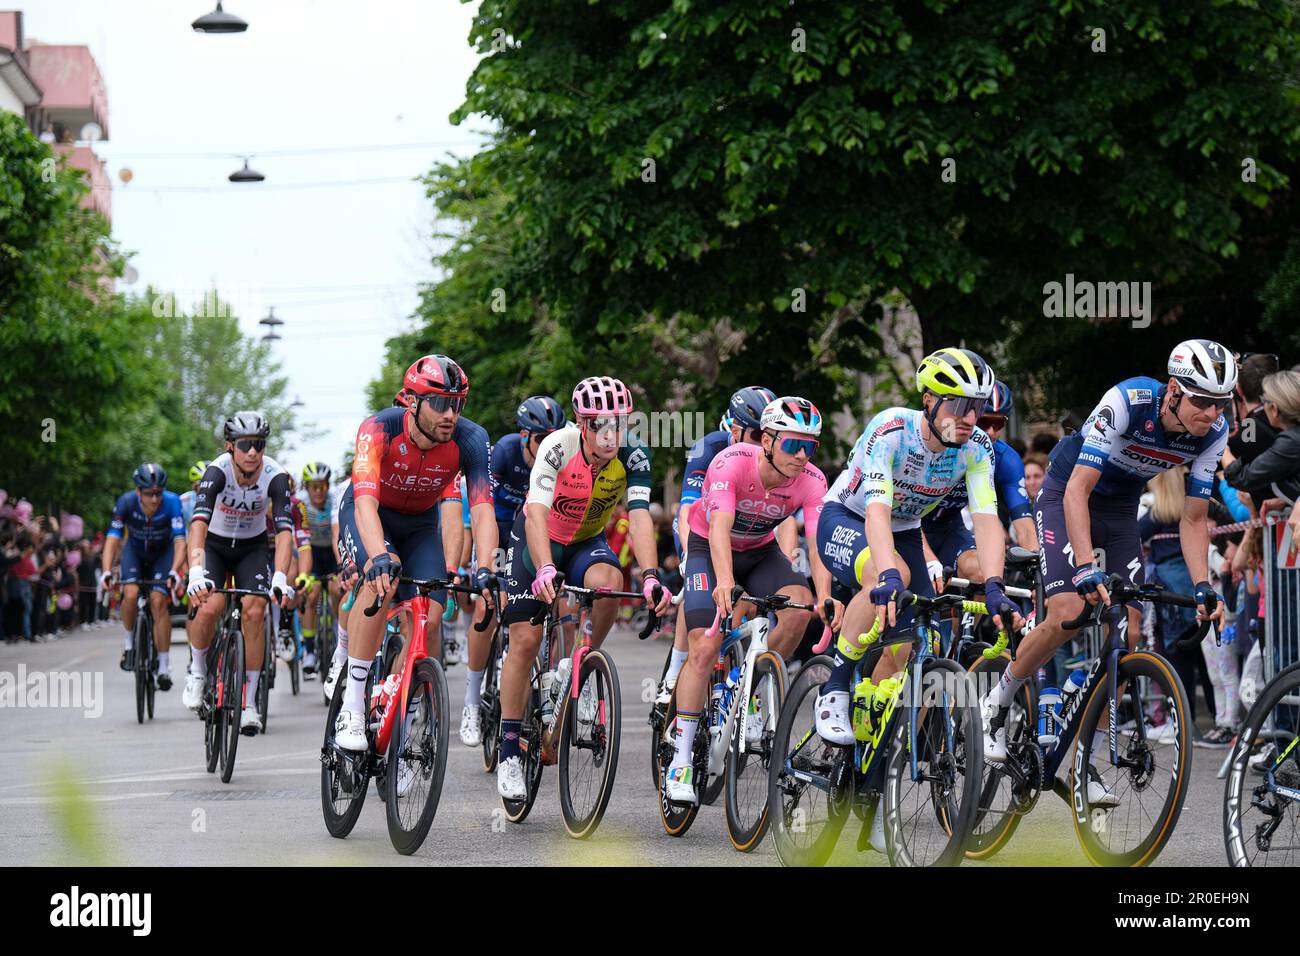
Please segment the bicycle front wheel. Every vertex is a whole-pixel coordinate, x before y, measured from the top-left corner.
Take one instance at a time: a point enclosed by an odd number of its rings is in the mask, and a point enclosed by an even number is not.
[[[617,672],[612,659],[599,649],[583,655],[579,673],[579,697],[569,699],[560,733],[558,774],[561,806],[566,828],[571,836],[578,839],[588,838],[598,827],[610,799],[618,762],[621,726],[621,698]]]
[[[338,715],[341,710],[347,681],[345,674],[337,683],[328,709],[321,755],[321,794],[323,815],[327,829],[331,836],[342,839],[347,836],[356,824],[367,794],[369,781],[368,773],[369,754],[365,752],[357,753],[343,751],[335,745],[335,728]],[[366,694],[368,700],[373,678],[367,683]]]
[[[1117,665],[1120,688],[1119,726],[1115,728],[1119,765],[1112,764],[1109,749],[1108,705],[1112,690],[1105,668],[1101,670],[1083,715],[1070,776],[1073,797],[1072,812],[1076,834],[1088,860],[1099,866],[1144,866],[1154,861],[1172,834],[1183,805],[1189,784],[1192,751],[1190,710],[1181,680],[1165,658],[1145,652],[1126,654]],[[1154,721],[1157,716],[1165,718],[1158,727]]]
[[[896,729],[890,751],[883,802],[885,838],[890,862],[896,866],[951,866],[960,863],[979,807],[983,767],[982,729],[974,686],[963,667],[951,659],[931,658],[922,663],[919,707],[913,704],[914,689],[909,679],[896,712]]]
[[[1235,745],[1225,789],[1223,828],[1229,862],[1234,866],[1296,866],[1300,840],[1300,802],[1283,791],[1300,791],[1300,744],[1296,735],[1300,728],[1300,665],[1279,672],[1251,708]]]
[[[152,639],[151,628],[147,627],[147,613],[142,609],[137,615],[133,635],[135,688],[137,719],[138,723],[144,724],[149,662],[146,641]]]
[[[218,689],[219,706],[222,714],[221,755],[221,781],[228,784],[232,776],[240,734],[245,680],[244,647],[242,632],[228,636],[220,664],[221,683]]]
[[[409,692],[407,714],[397,715],[389,744],[386,778],[387,819],[389,834],[395,849],[404,856],[414,853],[424,842],[437,810],[446,769],[449,728],[448,695],[444,672],[435,660],[426,658],[416,663]]]
[[[769,651],[758,656],[755,661],[750,701],[736,701],[737,712],[726,757],[725,781],[727,830],[734,848],[741,852],[749,852],[759,845],[768,827],[768,782],[777,724],[785,698],[786,672],[781,657]]]

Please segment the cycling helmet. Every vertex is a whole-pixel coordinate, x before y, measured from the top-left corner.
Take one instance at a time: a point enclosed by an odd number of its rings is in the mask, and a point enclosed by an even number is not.
[[[918,391],[923,393],[928,391],[940,396],[951,396],[988,399],[993,395],[995,379],[993,371],[981,357],[971,350],[960,348],[945,348],[932,353],[924,359],[918,369],[916,379]]]
[[[161,465],[156,463],[143,463],[136,468],[132,477],[137,488],[156,488],[165,489],[167,480],[167,473]]]
[[[318,461],[309,463],[304,467],[301,473],[301,479],[304,484],[309,482],[320,481],[329,482],[331,477],[331,469],[327,464]]]
[[[719,431],[729,432],[734,422],[729,409],[719,420]]]
[[[531,433],[548,433],[564,427],[566,423],[565,413],[559,402],[552,397],[543,395],[529,397],[518,408],[516,414],[516,424],[519,429]]]
[[[581,417],[589,417],[607,415],[626,415],[631,413],[633,409],[632,397],[627,387],[622,381],[606,376],[584,378],[575,386],[572,396],[572,402],[575,413]]]
[[[789,431],[811,435],[815,437],[820,435],[822,424],[822,418],[816,406],[808,400],[798,397],[788,396],[774,399],[766,405],[761,415],[760,426],[765,431],[769,430],[777,432]]]
[[[233,441],[238,438],[244,437],[267,438],[270,433],[270,425],[260,413],[253,411],[240,411],[235,413],[226,420],[223,427],[223,436],[225,441]]]
[[[986,416],[1009,416],[1013,406],[1013,397],[1011,388],[999,379],[995,384],[994,391],[985,404],[982,414]]]
[[[208,462],[200,460],[190,467],[188,475],[191,484],[200,481],[208,466]]]
[[[747,430],[761,428],[760,423],[764,410],[777,396],[769,389],[759,386],[750,386],[739,390],[730,397],[728,412],[731,422]]]
[[[435,355],[422,356],[408,368],[403,379],[401,395],[420,397],[432,395],[467,398],[469,386],[468,376],[454,360],[444,355]]]
[[[1167,367],[1168,374],[1176,380],[1185,392],[1193,395],[1217,398],[1224,398],[1232,395],[1237,383],[1238,369],[1234,355],[1222,345],[1207,339],[1194,339],[1180,342],[1170,354]]]

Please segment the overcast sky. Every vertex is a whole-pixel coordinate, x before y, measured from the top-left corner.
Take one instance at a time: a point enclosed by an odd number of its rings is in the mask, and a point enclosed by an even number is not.
[[[189,22],[215,8],[215,0],[28,0],[20,3],[27,40],[89,46],[104,78],[109,104],[109,140],[96,146],[113,180],[113,231],[139,277],[122,291],[143,291],[147,285],[174,291],[185,309],[214,287],[230,302],[246,333],[257,336],[270,306],[286,322],[274,347],[289,378],[289,392],[307,405],[298,411],[325,431],[324,438],[299,444],[283,463],[297,472],[308,459],[322,459],[336,469],[365,413],[364,385],[381,366],[384,339],[409,327],[418,283],[435,278],[430,262],[431,204],[412,180],[442,155],[473,153],[486,124],[476,119],[454,128],[447,117],[462,102],[465,84],[478,58],[467,42],[473,8],[450,0],[231,0],[224,7],[250,24],[243,35],[205,35],[192,32]],[[256,155],[275,151],[427,143],[435,147],[287,156]],[[226,177],[243,163],[238,154],[252,154],[251,166],[268,177],[263,184],[228,184]],[[396,181],[279,189],[290,184],[378,180]],[[119,180],[124,167],[134,175],[128,186]]]

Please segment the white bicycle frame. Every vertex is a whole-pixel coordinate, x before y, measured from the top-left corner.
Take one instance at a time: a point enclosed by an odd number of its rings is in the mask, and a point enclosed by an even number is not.
[[[740,714],[745,713],[752,694],[753,673],[758,656],[768,650],[768,637],[770,626],[768,616],[761,615],[740,625],[736,639],[731,643],[741,643],[747,635],[750,640],[749,647],[740,666],[741,671],[736,690],[732,697],[723,720],[720,733],[711,736],[708,759],[708,772],[710,776],[721,774],[724,770],[726,753],[736,729],[736,725]],[[776,707],[768,707],[763,719],[768,729],[775,730],[774,723],[778,716]],[[742,724],[739,734],[740,753],[745,753],[749,746]],[[730,637],[731,631],[722,643],[725,647]],[[781,668],[785,666],[782,659]]]

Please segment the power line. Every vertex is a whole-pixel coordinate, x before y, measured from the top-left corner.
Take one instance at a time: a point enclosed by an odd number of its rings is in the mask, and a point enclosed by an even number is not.
[[[483,144],[468,141],[431,142],[377,145],[305,148],[257,151],[172,153],[116,153],[110,149],[106,151],[106,159],[117,160],[126,158],[177,159],[217,158],[225,159],[260,158],[276,156],[331,154],[437,148],[464,146],[478,146]]]
[[[301,189],[349,187],[353,186],[396,183],[400,182],[417,185],[415,174],[408,176],[380,177],[369,179],[324,181],[278,184],[230,184],[226,186],[184,186],[141,188],[130,189],[127,185],[115,190],[111,185],[92,186],[92,189],[107,191],[118,197],[132,193],[220,193],[224,195],[253,195],[260,192]]]

